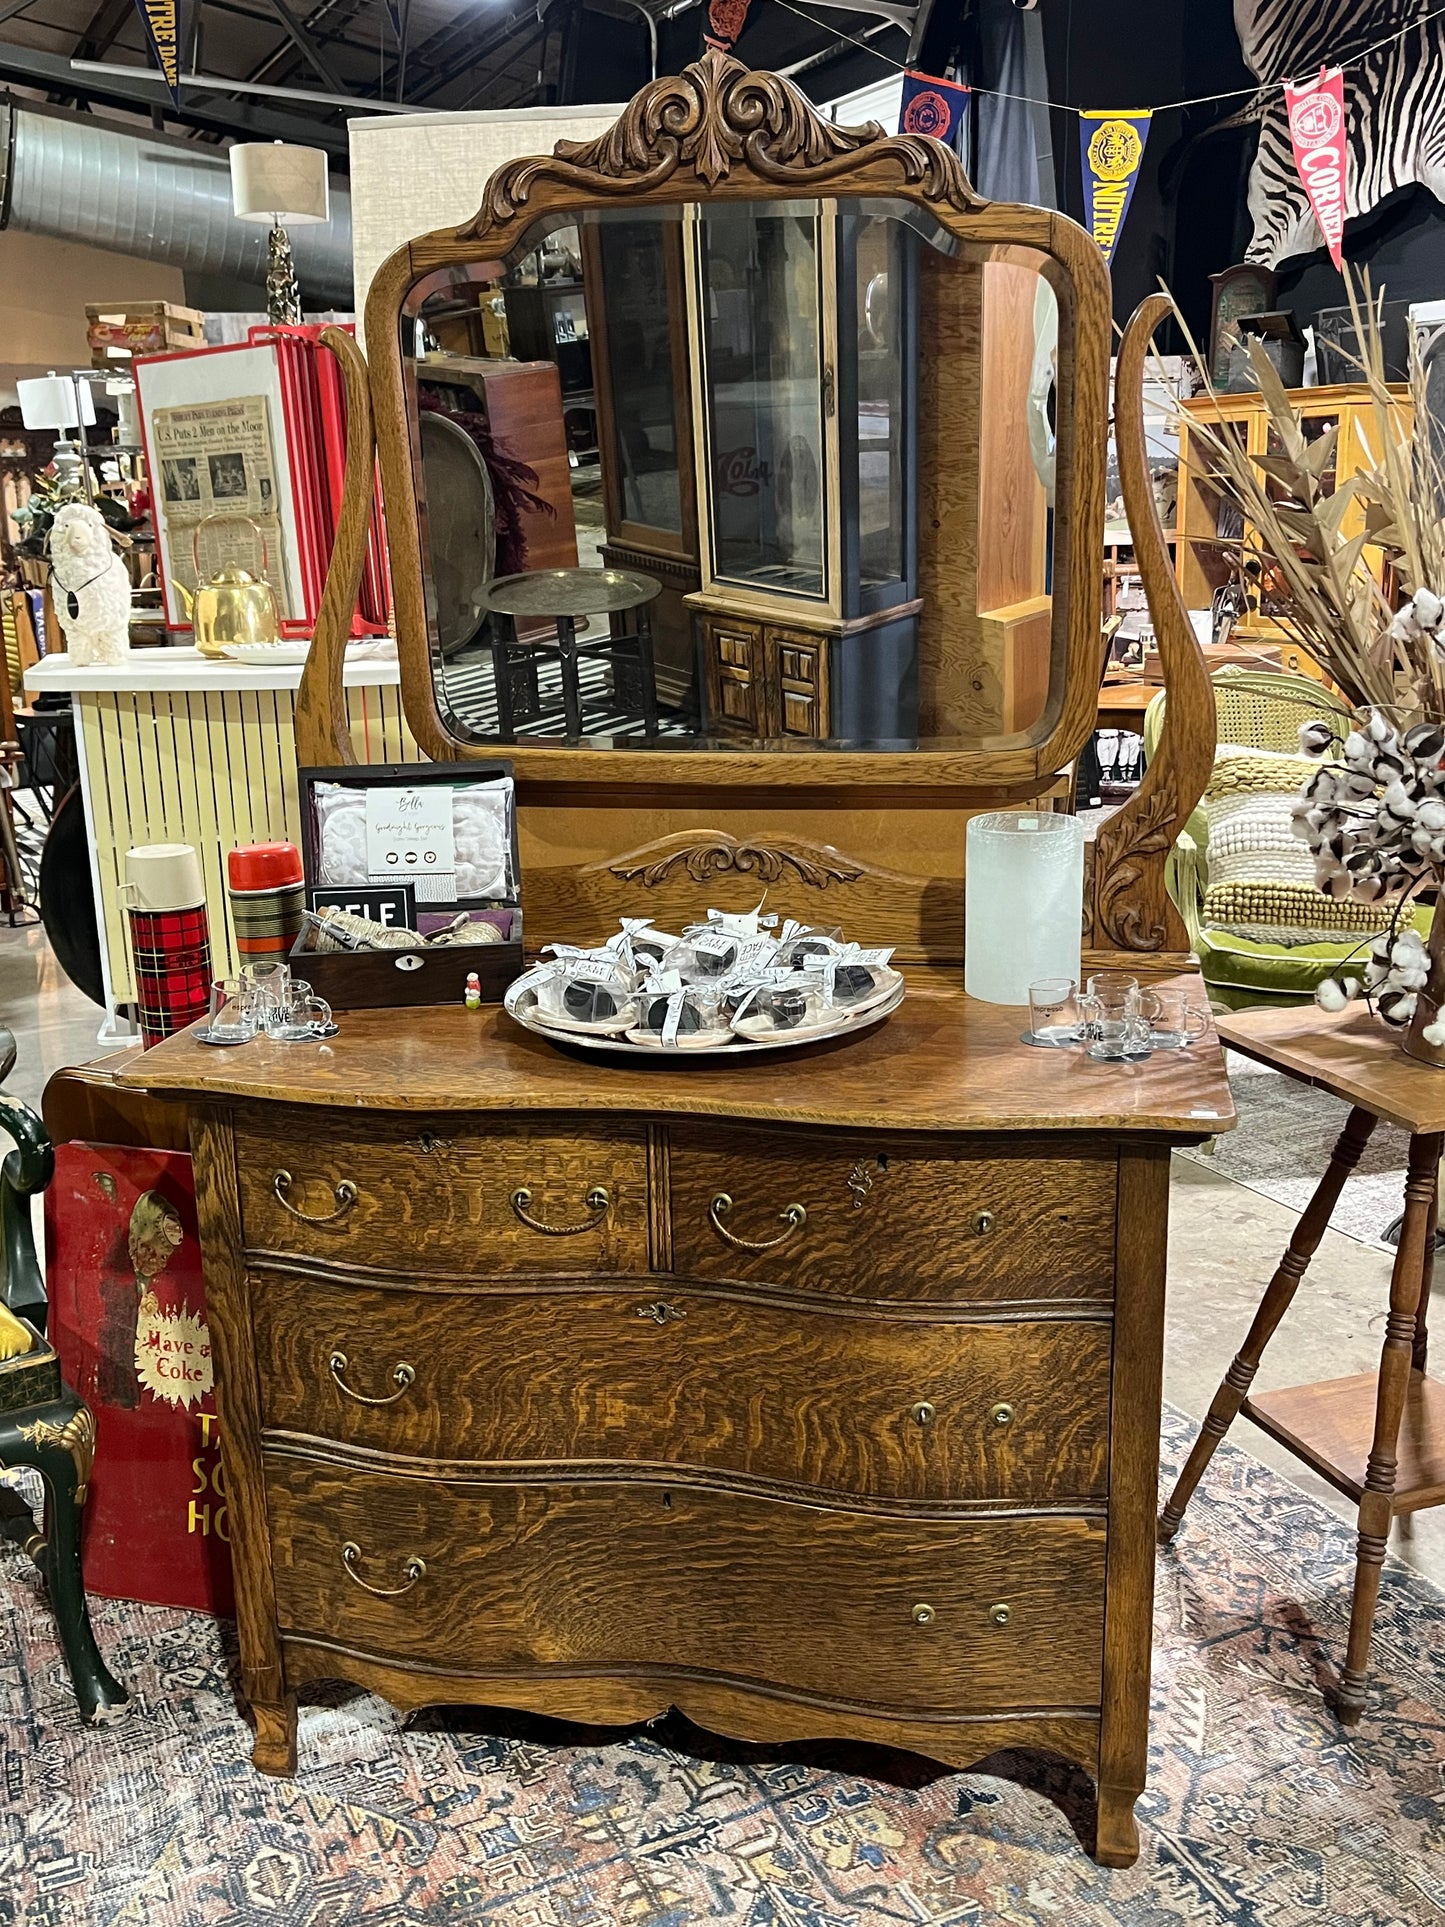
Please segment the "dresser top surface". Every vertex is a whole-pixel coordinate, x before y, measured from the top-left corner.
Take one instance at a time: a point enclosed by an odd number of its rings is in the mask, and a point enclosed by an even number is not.
[[[959,971],[908,969],[905,1001],[886,1021],[855,1039],[720,1064],[683,1060],[632,1065],[565,1051],[522,1029],[497,1005],[472,1013],[456,1005],[340,1012],[338,1035],[328,1042],[299,1044],[258,1039],[228,1050],[204,1046],[188,1030],[133,1058],[116,1074],[119,1084],[156,1093],[398,1111],[602,1112],[706,1117],[891,1130],[952,1131],[1141,1131],[1198,1139],[1232,1127],[1235,1115],[1221,1050],[1212,1034],[1196,1044],[1131,1063],[1096,1062],[1079,1050],[1038,1049],[1020,1043],[1028,1011],[966,998]]]

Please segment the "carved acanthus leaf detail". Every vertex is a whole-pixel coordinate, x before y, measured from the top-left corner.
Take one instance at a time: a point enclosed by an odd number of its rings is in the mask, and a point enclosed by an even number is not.
[[[481,211],[458,235],[473,240],[489,226],[510,222],[527,204],[542,179],[599,195],[641,192],[664,185],[680,170],[694,175],[701,192],[728,180],[733,171],[807,191],[862,162],[894,169],[900,181],[963,211],[978,205],[953,151],[934,138],[887,135],[877,122],[853,129],[825,122],[798,89],[778,75],[750,71],[732,57],[712,48],[680,75],[660,77],[640,91],[606,133],[588,142],[559,141],[551,157],[524,158],[505,165],[490,179]]]
[[[1144,860],[1167,856],[1183,813],[1173,790],[1162,783],[1141,799],[1136,813],[1129,807],[1110,823],[1102,825],[1096,840],[1094,904],[1097,927],[1109,941],[1120,950],[1155,951],[1165,949],[1169,932],[1163,915],[1146,920],[1145,908],[1135,891],[1151,866]]]
[[[831,847],[793,841],[751,842],[734,838],[721,831],[668,848],[643,850],[613,860],[606,868],[619,880],[654,888],[680,868],[695,882],[701,883],[723,873],[746,873],[768,883],[779,881],[789,870],[810,887],[825,889],[832,883],[852,883],[865,875],[865,866],[847,859]]]

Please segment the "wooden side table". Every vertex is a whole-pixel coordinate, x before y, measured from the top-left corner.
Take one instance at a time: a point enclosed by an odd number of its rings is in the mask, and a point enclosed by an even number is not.
[[[1359,1005],[1331,1017],[1310,1006],[1273,1011],[1254,1010],[1218,1018],[1219,1036],[1228,1047],[1351,1103],[1352,1109],[1323,1175],[1265,1292],[1243,1344],[1226,1374],[1159,1522],[1160,1541],[1170,1541],[1218,1444],[1241,1412],[1359,1505],[1356,1575],[1346,1659],[1333,1704],[1342,1723],[1357,1724],[1364,1707],[1367,1659],[1391,1519],[1445,1502],[1445,1385],[1426,1376],[1426,1317],[1434,1260],[1438,1170],[1445,1141],[1445,1072],[1405,1057],[1396,1037]],[[1380,1119],[1410,1132],[1403,1224],[1392,1273],[1386,1332],[1378,1371],[1251,1396],[1251,1387],[1265,1348],[1295,1296],[1347,1178]]]

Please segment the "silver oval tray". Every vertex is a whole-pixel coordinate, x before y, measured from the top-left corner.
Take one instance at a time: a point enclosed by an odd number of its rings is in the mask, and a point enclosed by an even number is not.
[[[518,1011],[506,1004],[507,1013],[523,1028],[565,1050],[573,1047],[654,1063],[676,1064],[730,1059],[738,1055],[807,1047],[860,1034],[888,1017],[903,1001],[906,985],[900,982],[884,1001],[863,1012],[844,1016],[834,1025],[802,1035],[787,1034],[767,1039],[732,1038],[727,1044],[669,1051],[658,1046],[635,1044],[620,1034],[604,1035],[568,1031],[537,1021],[530,1009]]]

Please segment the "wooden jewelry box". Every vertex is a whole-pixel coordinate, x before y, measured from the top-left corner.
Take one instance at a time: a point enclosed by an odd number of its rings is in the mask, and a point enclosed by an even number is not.
[[[293,974],[304,979],[336,1010],[364,1009],[462,1003],[469,975],[476,974],[483,1002],[499,1002],[524,965],[515,805],[508,810],[509,883],[497,897],[449,896],[420,906],[434,915],[481,910],[505,935],[496,943],[375,951],[321,951],[309,924],[299,933],[289,958]],[[505,761],[426,765],[345,765],[299,768],[303,868],[310,890],[324,877],[316,786],[323,784],[389,791],[512,778],[512,764]]]

